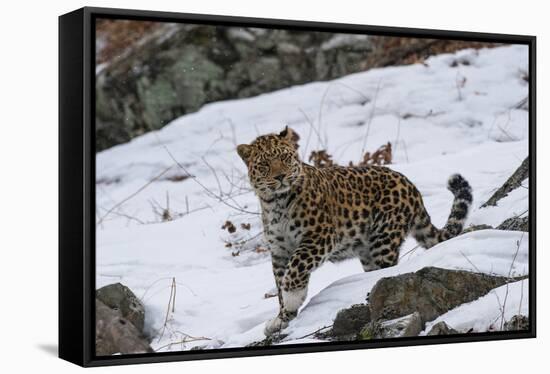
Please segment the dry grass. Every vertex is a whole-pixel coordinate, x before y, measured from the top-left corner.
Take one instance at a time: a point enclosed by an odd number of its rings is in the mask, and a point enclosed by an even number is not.
[[[116,56],[122,55],[125,51],[154,29],[159,26],[159,22],[145,21],[117,20],[99,19],[96,24],[96,31],[97,37],[102,41],[103,46],[96,57],[97,63],[102,63],[107,61]]]
[[[356,166],[386,165],[391,164],[393,159],[392,146],[390,142],[379,147],[376,151],[371,154],[370,152],[365,152],[362,161]],[[350,162],[350,166],[354,166],[352,162]]]
[[[327,153],[327,151],[323,149],[323,150],[316,151],[312,151],[308,159],[309,162],[312,162],[315,167],[321,168],[334,166],[335,164],[332,159],[331,155]]]
[[[360,163],[354,164],[351,160],[348,165],[349,167],[357,166],[388,165],[392,163],[393,157],[392,144],[389,142],[379,147],[375,152],[365,152]],[[308,159],[315,167],[324,168],[338,165],[332,160],[332,155],[324,149],[316,151],[312,151]]]

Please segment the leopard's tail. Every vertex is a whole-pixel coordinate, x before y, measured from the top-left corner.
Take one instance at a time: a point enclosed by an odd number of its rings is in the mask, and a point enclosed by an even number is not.
[[[422,205],[419,212],[415,218],[411,232],[419,245],[425,248],[429,248],[441,242],[454,237],[461,233],[472,202],[472,189],[468,182],[459,174],[453,174],[448,181],[448,189],[453,193],[454,197],[453,205],[448,219],[445,225],[442,229],[438,229],[431,223],[431,219],[424,206]]]

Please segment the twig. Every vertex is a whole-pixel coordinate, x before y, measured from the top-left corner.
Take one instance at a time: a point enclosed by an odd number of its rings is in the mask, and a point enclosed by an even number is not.
[[[497,128],[504,134],[508,137],[510,141],[516,141],[519,140],[515,138],[511,135],[499,125],[497,125]]]
[[[188,197],[186,194],[185,199],[186,213],[188,216],[189,212],[189,204]]]
[[[252,192],[251,188],[244,187],[241,185],[238,185],[232,180],[236,178],[233,177],[233,171],[237,170],[236,169],[232,169],[232,173],[231,178],[228,176],[226,172],[222,170],[222,174],[231,187],[229,195],[231,195],[233,191],[233,189],[237,189],[241,192],[248,193]],[[239,180],[242,184],[242,180],[243,179]]]
[[[524,280],[521,280],[521,287],[520,300],[518,310],[518,315],[521,315],[521,311],[523,299],[523,284]]]
[[[125,213],[114,211],[112,211],[111,214],[127,218],[129,220],[133,220],[140,224],[145,224],[147,223],[138,218]]]
[[[209,341],[213,339],[206,337],[193,337],[189,335],[185,334],[186,336],[187,337],[179,341],[169,343],[156,349],[155,348],[155,352],[159,352],[161,350],[166,348],[170,348],[174,345],[183,344],[196,341],[205,341],[205,340]]]
[[[143,294],[139,300],[143,302],[146,295],[153,286],[159,282],[163,280],[170,279],[173,277],[164,277],[156,280],[148,286]]]
[[[249,238],[245,239],[235,242],[228,241],[224,240],[225,243],[227,244],[231,244],[231,246],[241,246],[249,242],[257,238],[263,234],[263,231],[262,231],[258,233]]]
[[[397,153],[397,148],[399,140],[401,125],[401,117],[398,117],[397,134],[396,133],[395,145],[393,150],[396,155]]]
[[[165,318],[163,326],[162,331],[158,339],[159,343],[162,338],[166,329],[167,326],[170,313],[171,305],[172,307],[172,313],[174,312],[175,296],[175,289],[176,287],[175,278],[172,278],[172,283],[170,287],[170,296],[168,302]]]
[[[405,155],[407,163],[411,162],[409,160],[409,158],[407,148],[406,142],[404,140],[403,142],[403,146],[405,153]]]
[[[107,215],[108,215],[117,208],[129,200],[137,195],[142,191],[169,171],[173,166],[171,164],[171,166],[165,169],[148,182],[133,193],[109,209],[99,220],[96,224],[96,225],[100,225],[104,220]]]
[[[334,325],[328,325],[323,327],[322,327],[313,332],[300,337],[295,340],[298,340],[303,339],[309,337],[318,333],[321,332],[321,331],[332,327]]]
[[[472,261],[461,251],[458,252],[472,265],[472,266],[478,273],[482,273]]]
[[[361,104],[365,104],[369,102],[370,100],[370,98],[360,91],[346,84],[336,81],[338,82],[333,82],[333,84],[337,84],[342,86],[360,95],[364,100],[365,101]]]
[[[224,194],[222,189],[221,184],[216,171],[206,160],[204,157],[201,157],[202,160],[212,173],[213,174],[218,186],[219,194],[221,197]]]
[[[381,78],[378,82],[373,100],[372,108],[367,122],[367,127],[362,146],[361,151],[359,158],[360,159],[362,158],[365,152],[367,141],[369,134],[372,121],[374,117],[375,110],[381,83]]]
[[[319,109],[318,120],[318,129],[317,133],[319,134],[321,133],[322,119],[322,113],[325,100],[331,87],[331,85],[329,84],[323,94],[320,105]],[[318,143],[318,148],[319,146],[319,141]]]
[[[461,75],[459,71],[458,70],[456,76],[455,81],[456,87],[458,94],[458,101],[462,101],[463,99],[461,88],[463,88],[466,82],[466,77],[462,76],[462,79],[460,79]]]
[[[498,119],[498,114],[495,114],[491,125],[487,133],[487,139],[490,139],[491,134],[492,130],[496,123]]]
[[[510,281],[512,272],[513,266],[515,262],[523,239],[524,234],[522,231],[522,234],[520,238],[521,239],[517,241],[517,248],[516,250],[509,269],[508,276],[508,281],[509,279]],[[506,283],[506,288],[504,300],[502,308],[502,313],[501,317],[500,330],[502,331],[504,324],[505,315],[505,311],[509,289],[509,282]]]
[[[172,313],[175,313],[175,307],[176,293],[177,289],[176,285],[175,276],[172,280],[173,290],[174,288],[173,297],[174,302],[172,304]]]
[[[508,275],[508,278],[511,278],[511,274],[512,272],[513,266],[517,258],[517,257],[525,232],[522,232],[522,234],[520,238],[521,239],[516,242],[517,247],[511,264],[510,267]]]
[[[528,208],[527,210],[526,210],[519,214],[514,217],[517,218],[522,218],[520,217],[529,212],[529,210]]]
[[[298,108],[306,120],[310,127],[310,131],[305,145],[302,158],[305,159],[307,156],[307,152],[309,145],[312,132],[313,132],[317,135],[318,141],[325,150],[327,146],[327,145],[323,143],[320,133],[316,130],[314,125],[310,118],[309,118],[305,112],[305,111],[300,108]]]
[[[174,156],[170,151],[167,146],[158,139],[160,143],[170,157],[176,164],[179,167],[194,181],[211,197],[225,205],[231,208],[244,213],[256,215],[261,214],[258,212],[252,212],[239,207],[237,207],[228,203],[222,197],[217,195],[203,184],[194,176],[190,174],[187,170]]]
[[[234,146],[237,147],[238,143],[237,140],[235,127],[234,122],[230,119],[232,118],[226,118],[226,119],[229,123],[232,135],[232,141]]]
[[[409,250],[400,257],[403,258],[408,255],[413,253],[413,252],[421,246],[417,245],[413,247],[413,248]]]
[[[143,221],[136,217],[123,212],[124,211],[114,211],[110,213],[115,215],[126,218],[129,220],[134,220],[139,223],[141,224],[145,224],[147,223]],[[104,211],[107,211],[108,209],[98,204],[96,204],[98,208]],[[100,215],[98,211],[96,211],[96,215],[98,218],[99,220],[100,216]]]

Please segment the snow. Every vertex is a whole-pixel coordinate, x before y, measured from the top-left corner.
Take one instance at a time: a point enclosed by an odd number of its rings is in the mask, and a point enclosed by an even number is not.
[[[247,42],[251,42],[255,40],[255,36],[251,33],[245,29],[241,28],[230,28],[229,30],[228,28],[229,36],[235,39],[240,40]]]
[[[278,313],[277,297],[263,297],[274,289],[270,258],[261,239],[258,201],[248,186],[245,166],[235,153],[236,144],[251,142],[258,134],[279,131],[287,124],[300,134],[300,151],[305,159],[311,151],[326,147],[337,163],[358,162],[363,150],[373,151],[389,141],[393,147],[393,168],[403,173],[417,185],[435,225],[444,225],[452,205],[452,195],[445,187],[450,174],[461,173],[473,186],[474,202],[467,224],[497,225],[509,217],[528,214],[528,189],[516,188],[495,207],[478,209],[511,174],[528,154],[528,112],[513,107],[528,95],[528,88],[521,77],[528,65],[528,47],[516,45],[476,51],[468,50],[431,57],[423,64],[375,69],[328,82],[315,82],[245,99],[208,104],[198,112],[181,117],[161,129],[96,154],[97,189],[96,287],[120,281],[141,297],[146,309],[146,328],[153,337],[152,346],[159,351],[189,349],[196,345],[214,348],[243,346],[262,339],[264,323]],[[528,275],[528,233],[487,230],[465,234],[427,250],[417,248],[414,239],[407,239],[402,248],[398,266],[364,274],[357,260],[324,265],[312,275],[306,303],[285,333],[289,335],[281,344],[317,341],[311,337],[298,339],[330,323],[339,309],[364,301],[367,294],[379,278],[414,271],[426,266],[479,271],[502,275]],[[455,328],[484,330],[500,312],[492,294],[442,315]],[[509,289],[506,318],[519,310],[520,287],[514,283]],[[166,316],[173,278],[176,283],[175,309]],[[229,219],[238,229],[233,235],[220,228]],[[158,212],[167,207],[174,220],[163,222]],[[527,285],[525,280],[522,312],[528,315]],[[179,344],[190,337],[205,339]],[[240,224],[251,224],[249,231]],[[493,292],[501,296],[500,288]]]
[[[328,50],[345,47],[353,48],[355,46],[359,43],[363,43],[368,39],[368,35],[346,34],[336,34],[330,39],[325,42],[321,45],[321,50]]]
[[[464,304],[440,316],[432,322],[427,322],[425,330],[419,335],[425,335],[430,331],[434,324],[443,321],[451,327],[460,332],[465,332],[472,329],[472,332],[484,332],[488,331],[499,330],[504,322],[508,321],[514,316],[519,314],[528,316],[529,312],[528,308],[529,302],[529,280],[521,280],[507,285],[496,288],[486,295],[472,302]]]

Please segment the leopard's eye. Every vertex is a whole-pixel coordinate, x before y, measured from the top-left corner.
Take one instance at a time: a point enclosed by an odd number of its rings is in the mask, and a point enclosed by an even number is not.
[[[267,176],[267,175],[269,172],[269,167],[268,165],[264,163],[259,163],[257,167],[258,171],[261,176]]]

